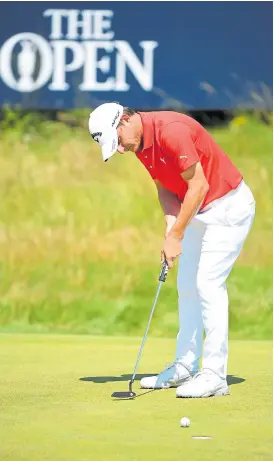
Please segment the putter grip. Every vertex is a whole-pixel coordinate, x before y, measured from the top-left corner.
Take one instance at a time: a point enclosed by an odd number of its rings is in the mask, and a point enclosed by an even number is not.
[[[165,282],[166,280],[167,275],[168,271],[168,265],[166,261],[163,264],[163,266],[159,277],[159,281]]]

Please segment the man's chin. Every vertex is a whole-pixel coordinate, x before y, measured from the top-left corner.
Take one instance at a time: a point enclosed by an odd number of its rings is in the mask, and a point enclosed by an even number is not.
[[[125,154],[127,152],[134,152],[133,148],[131,147],[127,148],[126,148],[122,150],[117,149],[117,153],[118,152],[121,154]]]
[[[124,154],[126,152],[132,152],[136,153],[138,150],[139,146],[130,145],[125,148],[121,148],[116,150],[121,154]]]
[[[121,148],[117,149],[117,152],[120,154],[124,154],[125,153],[125,149],[124,148]]]

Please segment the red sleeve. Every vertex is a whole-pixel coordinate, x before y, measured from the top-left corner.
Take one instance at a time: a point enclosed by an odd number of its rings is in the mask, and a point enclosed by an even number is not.
[[[183,172],[191,166],[200,161],[198,154],[196,149],[191,135],[191,131],[189,127],[181,122],[172,122],[163,127],[160,140],[163,151],[166,155],[173,158],[180,171]]]

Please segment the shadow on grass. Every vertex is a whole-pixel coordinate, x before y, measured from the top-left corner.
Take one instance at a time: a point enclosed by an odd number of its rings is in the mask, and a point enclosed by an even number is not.
[[[91,382],[99,384],[110,382],[125,382],[130,380],[132,376],[132,375],[128,374],[124,374],[120,376],[103,376],[87,377],[83,377],[78,380],[84,381]],[[233,375],[228,375],[227,378],[228,385],[232,385],[241,383],[245,381],[245,379],[243,378],[237,377]],[[144,377],[154,376],[158,374],[156,373],[152,374],[137,374],[135,378],[135,382],[140,380]]]
[[[115,382],[119,381],[124,382],[129,381],[132,377],[132,375],[126,374],[118,377],[114,376],[107,376],[87,377],[83,377],[79,379],[82,381],[90,381],[96,383],[100,383]],[[135,382],[140,380],[144,377],[154,376],[158,373],[153,373],[155,374],[136,374],[135,378]]]
[[[238,377],[231,375],[227,375],[227,381],[228,385],[238,384],[243,382],[246,380],[243,378]]]

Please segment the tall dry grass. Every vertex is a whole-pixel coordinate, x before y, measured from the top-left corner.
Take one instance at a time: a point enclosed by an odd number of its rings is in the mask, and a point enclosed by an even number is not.
[[[36,123],[22,119],[12,127],[5,125],[0,142],[0,185],[2,199],[0,203],[0,265],[1,269],[0,306],[0,321],[3,328],[51,330],[115,334],[124,332],[137,334],[143,330],[154,294],[159,268],[159,256],[164,230],[163,216],[157,200],[155,188],[147,172],[132,154],[116,155],[106,165],[102,162],[97,145],[91,141],[87,131],[80,128],[70,128],[61,123],[47,121]],[[237,335],[261,337],[271,335],[272,263],[272,129],[251,117],[238,117],[228,127],[212,130],[213,136],[234,161],[253,190],[258,205],[254,226],[229,282],[231,297],[231,331]],[[152,328],[155,335],[173,335],[177,328],[175,269],[169,276]]]

